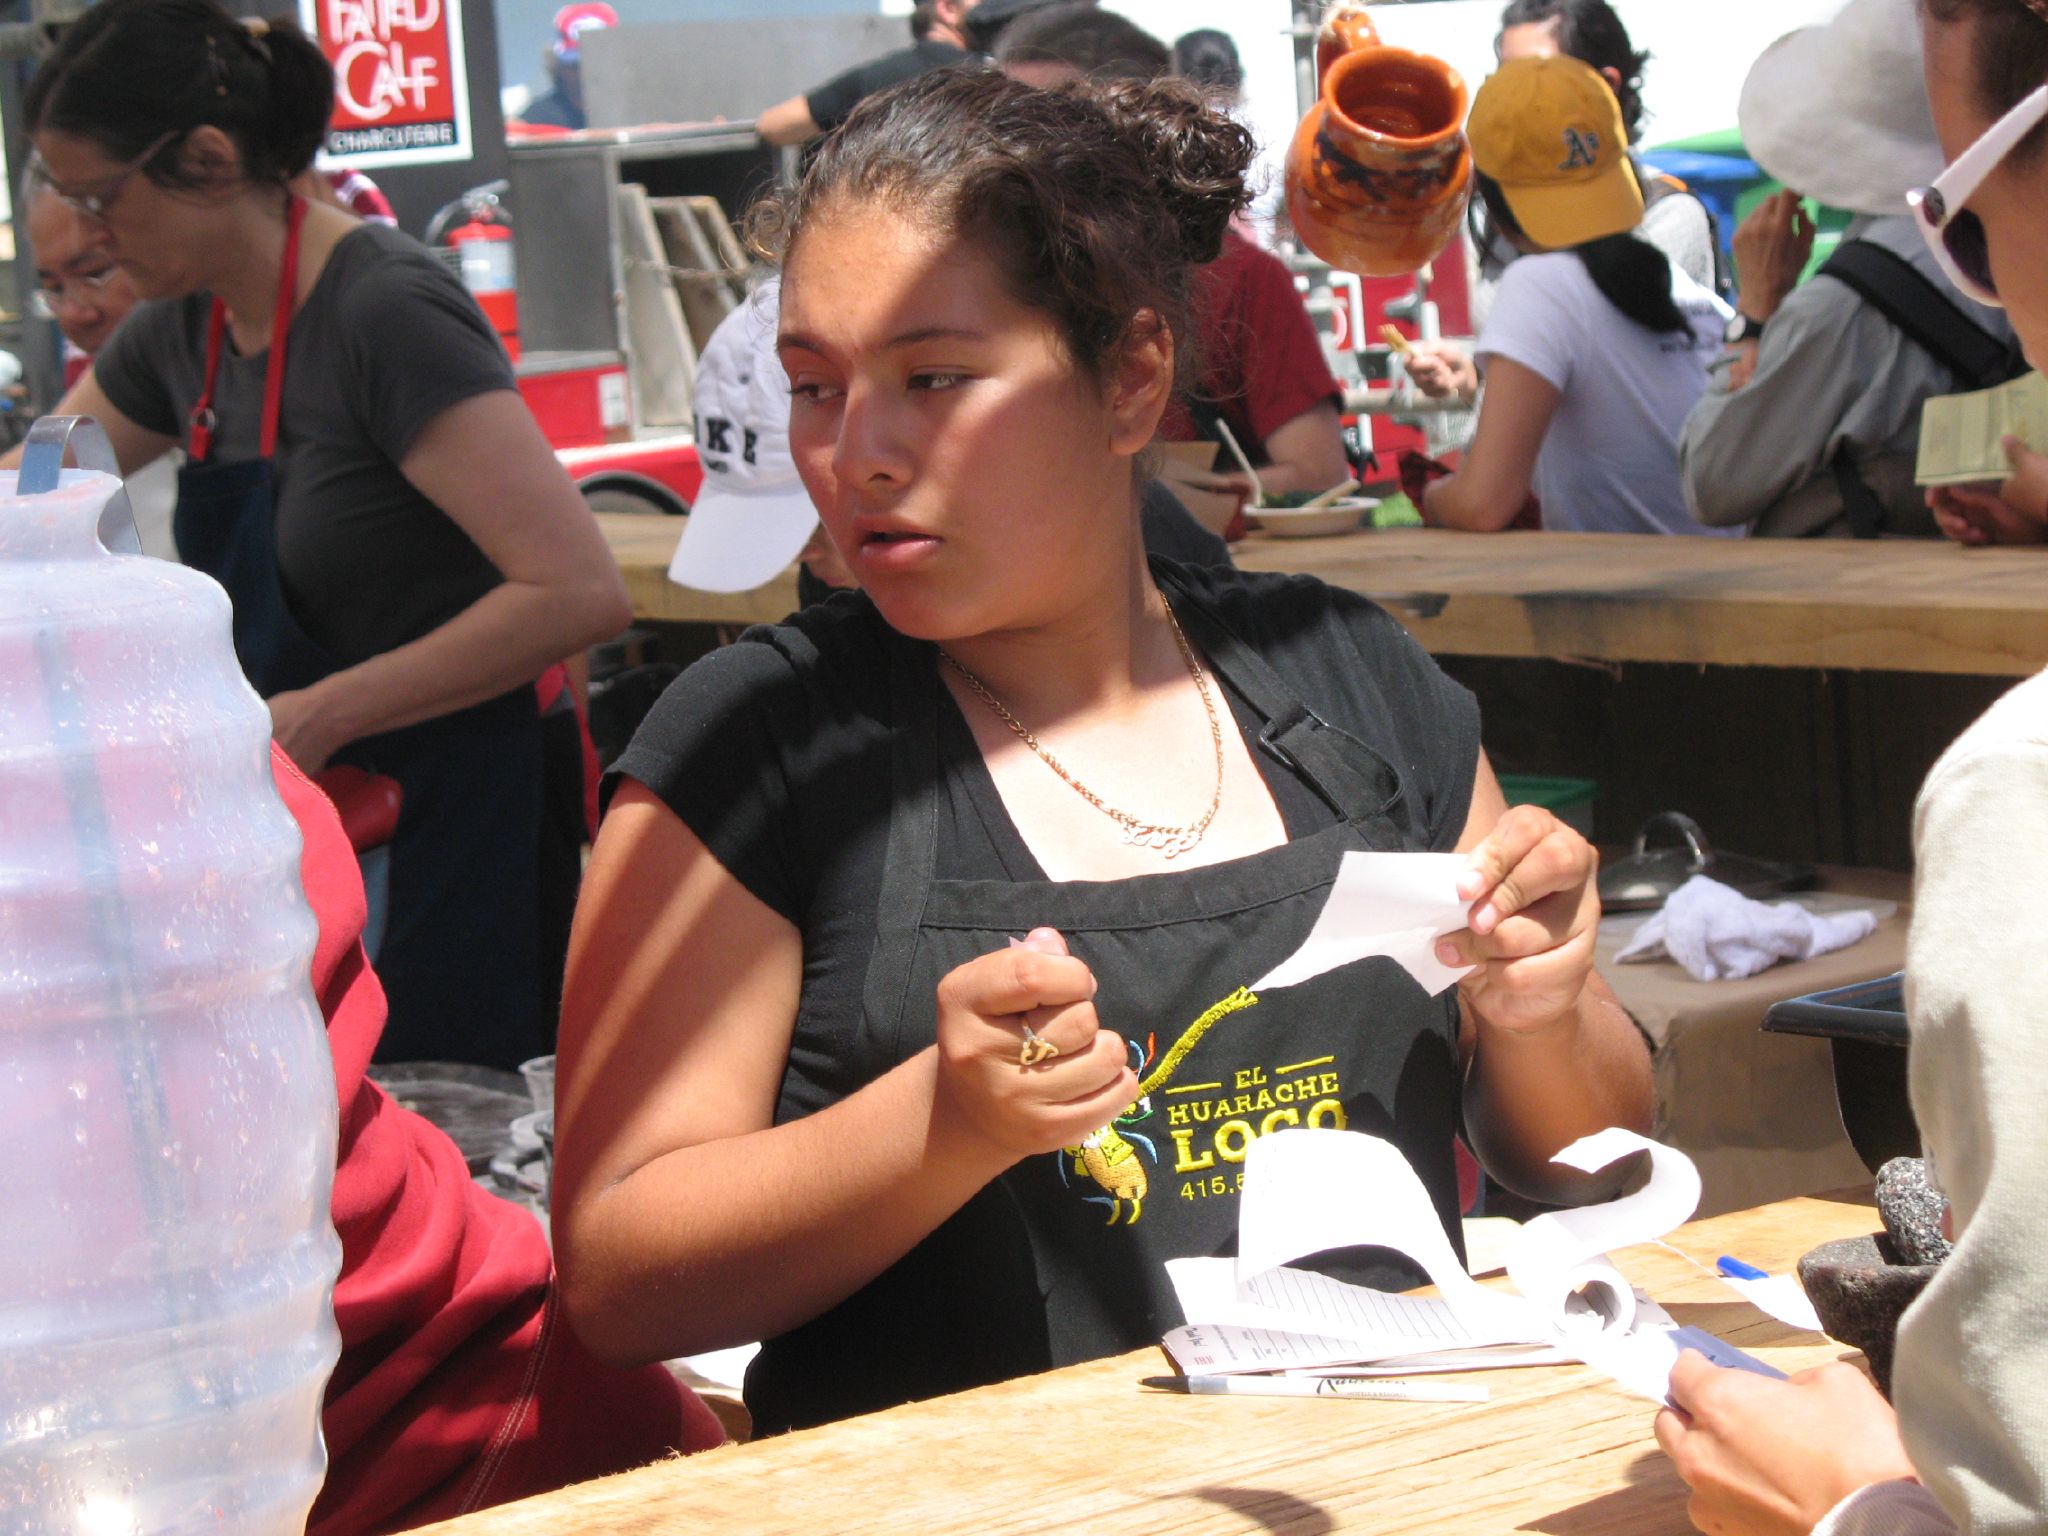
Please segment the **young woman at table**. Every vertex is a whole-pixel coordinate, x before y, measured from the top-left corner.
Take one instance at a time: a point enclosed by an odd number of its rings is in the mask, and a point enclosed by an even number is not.
[[[2048,672],[2014,688],[1956,742],[1929,775],[1915,810],[1916,893],[1907,960],[1911,1099],[1933,1173],[1947,1195],[1954,1250],[1900,1323],[1893,1376],[1896,1413],[1855,1368],[1835,1364],[1780,1383],[1682,1356],[1656,1434],[1693,1490],[1691,1513],[1702,1530],[1736,1536],[1815,1531],[1835,1536],[1944,1536],[1944,1532],[2037,1533],[2048,1526],[2048,1302],[2040,1267],[2048,1245],[2048,1138],[2040,1112],[2039,1085],[2048,1074],[2048,1032],[2040,1027],[2048,960],[2034,921],[2048,893]],[[1923,229],[1959,287],[1986,302],[2004,302],[2030,360],[2048,357],[2048,0],[1922,0],[1926,77],[1937,130],[1952,163],[1931,192],[1917,195]]]
[[[1707,364],[1720,352],[1729,310],[1637,234],[1644,206],[1614,94],[1597,71],[1559,54],[1510,60],[1485,82],[1475,98],[1468,127],[1478,187],[1498,227],[1528,253],[1507,268],[1476,347],[1487,385],[1473,439],[1458,473],[1429,485],[1420,503],[1426,522],[1491,533],[1515,524],[1534,488],[1543,527],[1554,530],[1704,534],[1735,533],[1701,526],[1685,506],[1676,448],[1682,423],[1707,386]]]
[[[1044,92],[994,74],[938,72],[865,104],[823,147],[781,219],[780,353],[792,383],[790,442],[806,486],[863,587],[712,655],[672,686],[626,755],[580,908],[564,1010],[554,1226],[571,1319],[599,1354],[622,1364],[766,1338],[747,1385],[758,1428],[806,1424],[1141,1345],[1177,1321],[1161,1261],[1230,1249],[1242,1159],[1254,1137],[1297,1125],[1348,1126],[1398,1143],[1457,1232],[1452,1143],[1460,1131],[1505,1182],[1558,1201],[1605,1187],[1548,1165],[1555,1149],[1598,1126],[1647,1124],[1651,1099],[1645,1046],[1590,966],[1597,905],[1587,844],[1541,809],[1508,809],[1480,750],[1475,706],[1380,609],[1309,580],[1145,563],[1136,522],[1141,456],[1174,387],[1190,268],[1212,257],[1243,192],[1252,141],[1178,81]],[[1303,942],[1346,849],[1462,849],[1472,923],[1443,946],[1476,969],[1436,1000],[1387,960],[1362,961],[1255,1000],[1243,989]]]
[[[101,420],[126,471],[184,445],[174,529],[181,558],[220,580],[234,601],[237,655],[271,710],[278,742],[310,772],[344,762],[398,779],[405,799],[390,857],[388,926],[377,958],[393,1014],[381,1048],[388,1059],[447,1058],[507,1066],[540,1051],[553,1000],[543,982],[540,851],[543,736],[533,682],[549,666],[618,630],[630,616],[621,581],[594,522],[522,404],[498,339],[452,274],[410,238],[287,190],[323,141],[334,88],[321,51],[286,23],[245,25],[212,0],[108,0],[83,13],[32,79],[24,104],[42,181],[90,218],[143,300],[59,407]]]

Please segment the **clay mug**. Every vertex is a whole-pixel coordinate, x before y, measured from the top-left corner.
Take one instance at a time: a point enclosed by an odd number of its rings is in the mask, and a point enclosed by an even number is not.
[[[1333,267],[1369,276],[1400,276],[1419,270],[1445,247],[1459,228],[1470,188],[1471,160],[1463,129],[1469,96],[1461,76],[1441,59],[1403,49],[1368,45],[1340,55],[1324,78],[1320,98],[1299,124],[1285,165],[1286,205],[1296,233],[1313,253]]]
[[[1366,5],[1352,0],[1335,0],[1324,13],[1318,28],[1316,43],[1316,62],[1318,87],[1326,76],[1331,65],[1344,54],[1357,48],[1378,44],[1380,39]]]

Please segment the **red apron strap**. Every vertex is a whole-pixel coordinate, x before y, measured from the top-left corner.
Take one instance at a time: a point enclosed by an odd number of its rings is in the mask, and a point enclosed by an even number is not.
[[[190,414],[189,450],[192,462],[203,463],[209,458],[216,421],[212,405],[222,342],[226,324],[226,310],[223,301],[216,297],[213,301],[210,315],[205,370],[202,390]]]
[[[291,320],[296,306],[296,283],[301,234],[306,210],[306,202],[295,195],[290,200],[280,282],[267,361],[258,455],[265,460],[274,457]],[[205,370],[202,389],[190,415],[189,450],[194,463],[203,463],[209,457],[217,421],[212,405],[227,318],[225,303],[216,296],[210,312]]]

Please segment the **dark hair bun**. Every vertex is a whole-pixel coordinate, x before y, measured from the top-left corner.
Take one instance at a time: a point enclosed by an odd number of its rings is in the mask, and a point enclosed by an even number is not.
[[[1250,202],[1244,177],[1256,154],[1256,140],[1242,125],[1214,110],[1197,86],[1178,78],[1143,82],[1116,82],[1097,89],[1115,130],[1133,144],[1158,175],[1158,191],[1174,221],[1183,258],[1193,266],[1215,260],[1231,220]]]
[[[283,17],[252,29],[216,0],[100,0],[67,28],[54,54],[32,75],[23,104],[30,133],[53,130],[93,140],[117,160],[130,161],[162,137],[212,125],[233,139],[250,180],[282,182],[307,169],[324,139],[333,108],[334,80],[323,51]],[[175,153],[165,153],[144,169],[153,181],[170,186],[179,182]]]
[[[931,72],[865,100],[819,148],[794,196],[759,207],[750,222],[757,249],[788,259],[814,213],[842,199],[862,208],[886,207],[927,227],[977,243],[993,257],[1016,298],[1052,316],[1078,365],[1099,374],[1131,338],[1158,325],[1175,338],[1177,365],[1193,375],[1197,343],[1188,300],[1192,270],[1218,256],[1229,218],[1249,200],[1242,180],[1255,148],[1246,130],[1208,108],[1200,92],[1186,82],[1167,80],[1041,89],[988,70],[956,66]]]

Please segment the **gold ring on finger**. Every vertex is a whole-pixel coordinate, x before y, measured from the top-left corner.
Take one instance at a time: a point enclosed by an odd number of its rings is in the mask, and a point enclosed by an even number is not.
[[[1018,1061],[1020,1067],[1028,1068],[1055,1058],[1061,1054],[1059,1047],[1048,1039],[1036,1033],[1029,1024],[1025,1022],[1019,1050]]]

